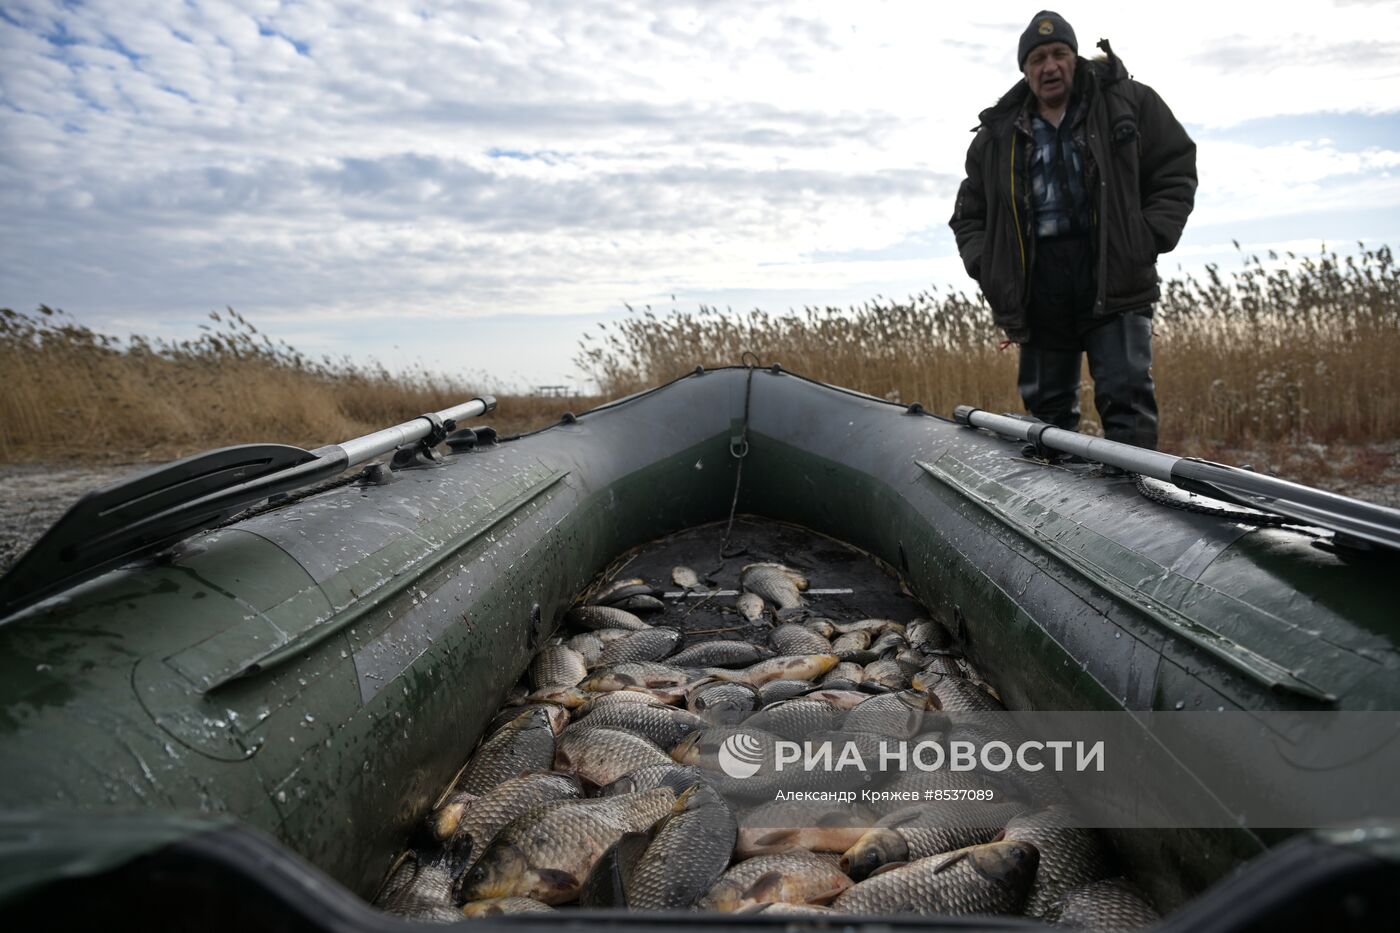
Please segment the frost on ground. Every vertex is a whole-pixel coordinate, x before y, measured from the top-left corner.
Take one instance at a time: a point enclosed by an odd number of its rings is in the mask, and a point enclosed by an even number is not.
[[[6,572],[25,550],[85,492],[127,479],[159,465],[150,463],[132,464],[84,465],[0,464],[0,573]],[[1314,444],[1274,446],[1266,450],[1209,451],[1205,458],[1236,465],[1249,465],[1256,470],[1299,481],[1393,508],[1400,508],[1400,440],[1362,447],[1325,447]]]

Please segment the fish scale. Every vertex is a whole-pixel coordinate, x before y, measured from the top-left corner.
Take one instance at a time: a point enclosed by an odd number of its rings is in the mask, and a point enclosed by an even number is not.
[[[607,645],[602,649],[595,666],[610,666],[634,662],[652,662],[659,661],[669,655],[681,641],[682,635],[677,629],[658,627],[650,630],[636,632],[629,637],[617,640]]]
[[[446,845],[448,855],[457,876],[470,867],[500,829],[535,806],[548,801],[583,798],[580,782],[572,775],[545,772],[526,775],[507,781],[470,804],[464,811]]]
[[[700,909],[724,912],[737,912],[763,903],[792,903],[803,904],[829,901],[851,886],[852,880],[841,872],[832,859],[804,850],[795,850],[787,853],[758,856],[740,861],[728,870],[697,905]]]
[[[627,832],[643,832],[672,809],[676,793],[667,786],[649,791],[617,797],[548,803],[531,809],[502,829],[474,867],[465,874],[460,896],[466,901],[509,896],[531,897],[550,906],[576,899],[583,880],[603,853]]]
[[[579,719],[565,731],[581,728],[602,727],[634,733],[654,743],[663,750],[669,750],[691,733],[707,726],[707,721],[694,713],[664,704],[652,702],[648,703],[614,703],[599,707]]]
[[[509,779],[529,771],[547,770],[551,767],[555,753],[555,736],[547,711],[536,708],[518,717],[486,739],[471,759],[459,778],[456,787],[456,792],[481,795]]]
[[[668,660],[679,667],[729,667],[750,665],[772,656],[772,652],[762,646],[743,641],[729,640],[719,640],[706,642],[687,647]]]
[[[554,765],[560,770],[571,770],[598,787],[608,784],[632,770],[647,765],[665,763],[670,760],[668,754],[651,741],[631,732],[580,723],[569,727],[560,735]]]
[[[1004,839],[1027,842],[1036,846],[1040,853],[1040,863],[1034,883],[1028,895],[1025,910],[1027,915],[1047,920],[1051,910],[1064,894],[1072,888],[1103,879],[1110,873],[1109,863],[1101,844],[1094,832],[1073,825],[1071,814],[1059,806],[1017,816],[1005,825]]]
[[[832,653],[832,646],[829,640],[806,627],[792,623],[786,623],[774,629],[769,637],[770,642],[780,655],[820,654]]]
[[[1009,914],[1020,910],[1035,874],[1039,854],[1033,845],[1020,842],[996,842],[919,860],[883,873],[856,884],[833,901],[832,907],[840,912],[862,914],[903,914],[961,916],[978,913]]]
[[[1067,891],[1052,910],[1049,919],[1058,926],[1100,931],[1121,931],[1134,930],[1151,926],[1160,919],[1160,915],[1136,890],[1121,879],[1109,879],[1080,886]]]
[[[731,809],[713,788],[703,783],[694,785],[678,799],[671,813],[663,818],[652,831],[652,837],[631,873],[626,889],[628,906],[640,910],[684,909],[693,906],[713,885],[727,867],[736,841],[737,825]]]

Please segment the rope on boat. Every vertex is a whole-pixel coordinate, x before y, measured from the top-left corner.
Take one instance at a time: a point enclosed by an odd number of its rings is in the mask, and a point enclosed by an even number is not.
[[[719,550],[720,563],[712,574],[722,567],[724,561],[743,552],[744,548],[729,552],[729,546],[741,485],[743,464],[749,450],[747,437],[753,376],[756,367],[761,366],[761,362],[755,354],[746,350],[741,356],[741,361],[747,369],[745,397],[743,414],[738,442],[731,441],[730,454],[737,460],[736,479],[725,531]]]
[[[1284,516],[1212,506],[1178,498],[1153,488],[1142,474],[1130,473],[1135,487],[1141,495],[1154,503],[1188,512],[1224,518],[1231,521],[1265,527],[1288,527],[1294,531],[1309,527]]]

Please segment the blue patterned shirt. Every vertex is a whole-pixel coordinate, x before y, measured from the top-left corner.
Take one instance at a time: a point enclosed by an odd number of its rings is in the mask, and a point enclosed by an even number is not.
[[[1036,113],[1032,113],[1031,126],[1034,142],[1030,163],[1031,196],[1037,237],[1051,237],[1089,232],[1089,202],[1085,186],[1082,159],[1071,129],[1079,105],[1077,101],[1067,110],[1058,129]]]

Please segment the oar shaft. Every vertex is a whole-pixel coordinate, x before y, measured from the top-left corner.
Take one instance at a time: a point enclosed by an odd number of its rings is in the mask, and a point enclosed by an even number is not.
[[[334,445],[323,447],[313,452],[320,458],[345,456],[345,466],[352,466],[393,451],[400,446],[419,440],[427,436],[436,427],[428,417],[420,416],[409,421]],[[494,410],[496,403],[495,397],[485,396],[432,414],[442,422],[465,420]]]
[[[1167,482],[1175,482],[1172,471],[1182,458],[1125,444],[986,411],[968,406],[958,406],[953,415],[957,421],[1018,439],[1037,443],[1046,448],[1078,456]]]

